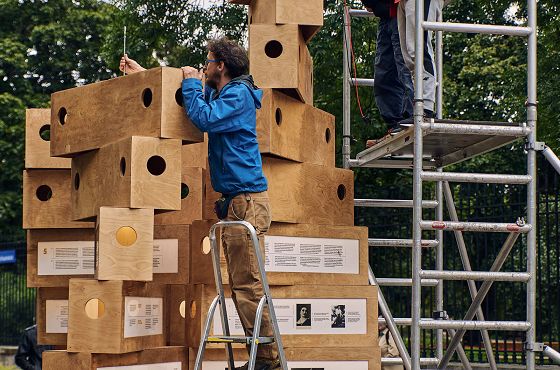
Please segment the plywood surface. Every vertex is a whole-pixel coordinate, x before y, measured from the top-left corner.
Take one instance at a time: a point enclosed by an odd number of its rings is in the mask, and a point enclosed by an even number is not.
[[[70,168],[70,160],[65,158],[60,158],[50,157],[50,109],[46,108],[40,109],[26,109],[26,116],[25,141],[25,169],[41,169]]]

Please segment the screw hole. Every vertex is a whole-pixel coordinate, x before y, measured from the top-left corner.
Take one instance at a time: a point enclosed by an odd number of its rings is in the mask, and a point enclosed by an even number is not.
[[[340,200],[344,200],[344,199],[346,195],[346,188],[343,184],[339,185],[337,191],[337,195]]]
[[[76,173],[74,177],[74,186],[75,190],[78,190],[80,186],[80,178],[79,173]]]
[[[326,143],[329,143],[331,139],[331,132],[330,128],[327,128],[325,132],[325,137]]]
[[[105,311],[105,306],[104,302],[97,298],[94,298],[87,301],[85,307],[85,311],[87,316],[91,319],[97,319],[103,316],[103,315]]]
[[[179,106],[183,107],[183,99],[182,92],[181,88],[180,88],[176,90],[175,97],[176,102]]]
[[[158,156],[153,156],[148,159],[147,164],[147,168],[150,173],[155,176],[158,176],[164,173],[166,168],[166,163],[165,161],[162,157]]]
[[[147,108],[151,105],[152,101],[152,92],[150,88],[145,88],[142,93],[142,97],[143,105]]]
[[[181,199],[185,199],[189,194],[190,190],[187,184],[183,183],[181,183]]]
[[[39,136],[45,141],[50,141],[50,124],[46,124],[42,126],[39,131]]]
[[[282,112],[280,108],[277,108],[275,114],[275,118],[277,125],[280,125],[282,122]]]
[[[270,58],[278,58],[283,52],[283,48],[282,44],[278,41],[274,40],[270,40],[265,46],[265,54]]]
[[[120,168],[121,176],[124,176],[126,172],[126,160],[123,156],[120,161]]]
[[[52,198],[52,189],[47,185],[42,185],[38,187],[36,191],[36,195],[39,200],[44,202],[47,201]]]
[[[62,106],[59,110],[58,115],[59,122],[62,126],[63,125],[66,123],[67,115],[67,110],[63,107]]]

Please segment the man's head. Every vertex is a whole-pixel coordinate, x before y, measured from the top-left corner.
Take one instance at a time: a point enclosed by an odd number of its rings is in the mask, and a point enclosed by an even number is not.
[[[249,61],[245,49],[235,42],[223,37],[222,38],[209,40],[207,46],[208,51],[206,69],[207,84],[211,87],[215,89],[219,86],[223,86],[232,79],[248,73]]]

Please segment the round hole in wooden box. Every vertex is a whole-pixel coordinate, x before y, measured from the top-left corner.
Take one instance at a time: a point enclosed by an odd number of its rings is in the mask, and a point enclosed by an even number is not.
[[[202,253],[206,255],[210,253],[211,251],[211,247],[210,240],[208,236],[206,236],[202,241],[201,245],[202,249]]]
[[[66,123],[67,117],[67,112],[66,108],[62,107],[59,110],[58,115],[58,119],[60,124],[63,125]]]
[[[186,301],[184,300],[180,303],[179,308],[179,313],[182,318],[185,318],[186,316]]]
[[[36,196],[40,201],[45,202],[51,199],[53,194],[52,189],[47,185],[42,185],[37,188],[36,192]]]
[[[50,124],[44,124],[39,130],[39,135],[43,141],[50,141]]]
[[[270,40],[272,41],[267,42],[265,46],[265,54],[270,58],[277,58],[281,56],[283,52],[283,47],[281,43],[279,41],[275,40]]]
[[[103,301],[97,298],[93,298],[89,300],[88,300],[85,305],[85,311],[87,316],[91,319],[98,319],[104,315],[105,309],[105,305]]]
[[[147,88],[143,90],[142,95],[142,100],[144,107],[148,108],[151,105],[153,96],[152,91],[150,88]]]
[[[184,199],[188,197],[190,190],[187,184],[183,183],[181,183],[181,199]]]
[[[342,184],[340,184],[337,189],[337,195],[340,200],[344,200],[346,195],[346,187]]]
[[[150,157],[147,162],[147,168],[150,173],[155,176],[158,176],[164,173],[166,169],[166,164],[165,159],[160,156],[155,155],[155,156]]]
[[[182,89],[180,88],[178,88],[175,93],[175,100],[178,105],[182,107],[183,107],[183,102]]]

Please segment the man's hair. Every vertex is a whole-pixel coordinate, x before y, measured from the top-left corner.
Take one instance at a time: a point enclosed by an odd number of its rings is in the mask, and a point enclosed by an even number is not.
[[[225,37],[209,40],[207,44],[207,50],[213,53],[216,59],[223,61],[226,68],[228,76],[231,78],[235,78],[248,73],[249,62],[246,50],[241,46],[235,42]]]

